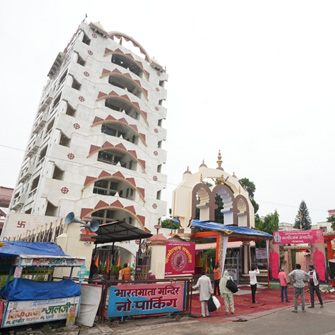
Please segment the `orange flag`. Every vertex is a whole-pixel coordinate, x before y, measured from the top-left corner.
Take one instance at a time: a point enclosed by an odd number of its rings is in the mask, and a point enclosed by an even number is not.
[[[118,263],[117,265],[120,266],[121,256],[119,256]]]
[[[99,254],[96,259],[95,265],[98,267],[99,263]]]
[[[127,261],[127,265],[129,265],[129,258]]]
[[[110,265],[110,259],[108,256],[107,263],[106,272],[109,273]]]
[[[206,273],[208,269],[207,266],[207,258],[206,256],[205,267],[205,268]]]

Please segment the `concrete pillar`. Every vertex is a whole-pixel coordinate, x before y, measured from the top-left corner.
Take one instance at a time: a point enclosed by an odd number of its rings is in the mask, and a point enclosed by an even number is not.
[[[244,259],[243,266],[243,274],[245,275],[249,273],[249,269],[251,268],[250,248],[250,243],[248,242],[243,242],[243,261]]]
[[[166,245],[163,240],[155,240],[150,242],[151,254],[151,268],[152,272],[156,277],[158,279],[164,279],[165,275],[165,267],[166,249]]]

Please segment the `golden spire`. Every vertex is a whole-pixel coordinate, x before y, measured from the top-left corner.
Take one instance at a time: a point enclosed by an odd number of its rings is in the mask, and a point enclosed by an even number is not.
[[[222,173],[221,178],[221,184],[223,185],[225,182],[224,176]]]
[[[201,173],[200,178],[200,183],[203,183],[203,177]]]
[[[222,163],[222,159],[221,152],[219,149],[217,164],[218,162],[218,167],[221,168]]]

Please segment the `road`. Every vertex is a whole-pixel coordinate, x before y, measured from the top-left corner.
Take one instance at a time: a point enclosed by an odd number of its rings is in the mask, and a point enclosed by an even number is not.
[[[327,302],[324,309],[320,309],[318,304],[314,309],[307,309],[306,313],[302,313],[300,309],[297,314],[291,312],[292,308],[290,307],[273,312],[264,316],[257,316],[243,322],[233,322],[215,323],[221,321],[217,318],[213,317],[210,322],[198,321],[199,319],[184,317],[179,321],[169,318],[165,318],[142,320],[130,320],[115,327],[113,334],[121,335],[125,334],[129,335],[133,334],[154,335],[172,335],[179,334],[188,335],[237,334],[260,335],[264,334],[279,335],[287,334],[300,335],[335,335],[335,302]]]

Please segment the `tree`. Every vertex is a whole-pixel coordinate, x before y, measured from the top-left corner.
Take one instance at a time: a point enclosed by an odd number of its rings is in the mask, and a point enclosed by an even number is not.
[[[300,204],[298,212],[296,216],[295,221],[294,228],[306,230],[310,230],[311,228],[311,220],[309,216],[309,212],[306,204],[304,200],[302,200]]]
[[[249,198],[254,208],[254,213],[256,214],[259,208],[259,207],[258,203],[254,200],[254,194],[256,190],[255,184],[247,178],[243,178],[239,180],[239,182],[241,185],[241,186],[245,188],[249,195]]]
[[[331,226],[334,231],[335,229],[335,216],[333,215],[327,218],[327,222],[331,222]]]
[[[255,220],[255,228],[258,230],[272,234],[274,232],[279,230],[279,215],[276,209],[274,213],[267,214],[262,220],[258,215],[256,215]],[[265,247],[265,241],[257,241],[256,244],[257,247]]]
[[[161,224],[162,228],[175,229],[179,229],[180,227],[179,223],[175,222],[170,219],[166,219],[161,222]]]

